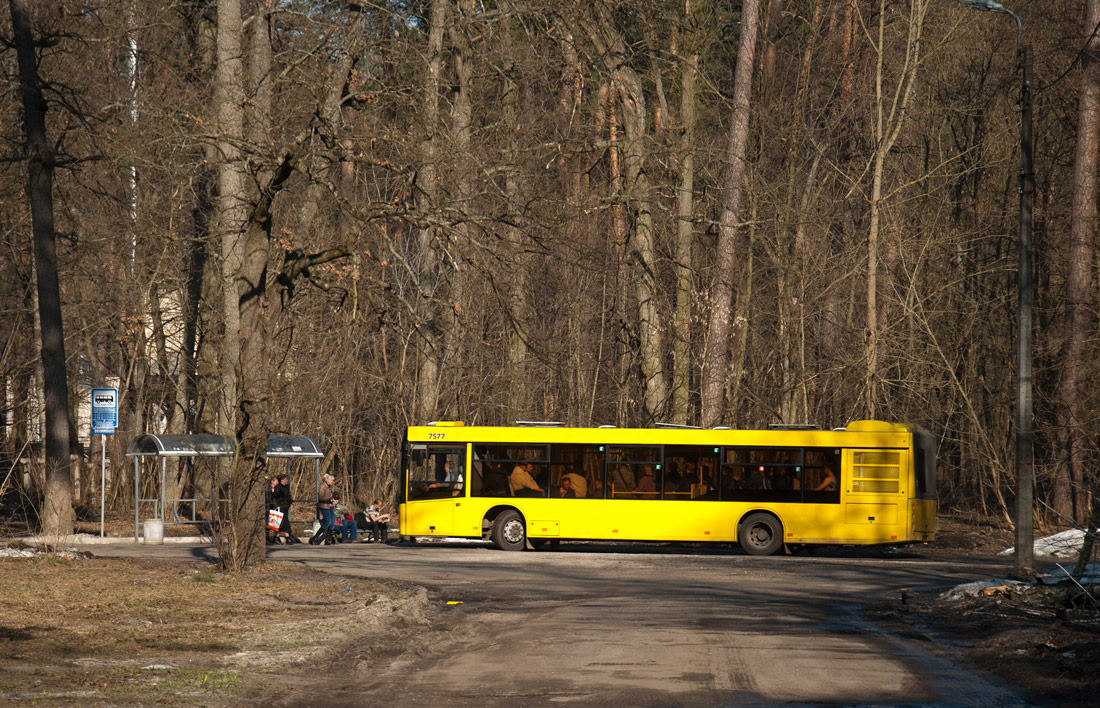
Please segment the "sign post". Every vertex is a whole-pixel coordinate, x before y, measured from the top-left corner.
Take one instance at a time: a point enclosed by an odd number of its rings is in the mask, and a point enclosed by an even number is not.
[[[118,391],[114,388],[93,388],[92,393],[91,420],[92,424],[91,434],[102,434],[101,461],[101,538],[105,536],[105,487],[106,436],[114,434],[118,419],[117,409],[118,397]]]

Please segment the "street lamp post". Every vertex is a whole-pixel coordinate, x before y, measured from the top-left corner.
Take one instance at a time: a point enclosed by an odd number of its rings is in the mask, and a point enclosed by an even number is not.
[[[1032,214],[1034,198],[1034,178],[1032,156],[1032,47],[1022,43],[1022,23],[1018,15],[994,0],[957,0],[974,9],[1010,15],[1017,23],[1017,56],[1022,70],[1019,193],[1020,199],[1018,249],[1018,293],[1017,387],[1015,433],[1016,485],[1014,572],[1017,577],[1027,577],[1034,570],[1033,529],[1034,479],[1033,454],[1032,329],[1033,290],[1032,285]]]

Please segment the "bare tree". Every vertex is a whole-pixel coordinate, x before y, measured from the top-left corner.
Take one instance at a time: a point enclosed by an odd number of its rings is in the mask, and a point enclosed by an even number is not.
[[[517,69],[514,62],[510,61],[503,67],[502,113],[508,136],[504,147],[506,214],[509,223],[505,227],[505,240],[511,262],[517,266],[515,273],[506,285],[510,309],[507,355],[508,369],[508,412],[515,419],[524,415],[529,396],[528,379],[529,363],[530,311],[528,273],[523,232],[519,225],[521,220],[520,207],[523,197],[523,185],[521,177],[519,129],[521,122],[521,88],[516,78]],[[575,105],[570,95],[574,80],[572,74],[576,56],[571,37],[567,36],[560,41],[561,49],[566,58],[562,80],[559,125],[566,124]],[[505,28],[508,45],[513,43],[511,22]]]
[[[897,247],[892,243],[887,247],[886,268],[880,269],[882,215],[886,196],[883,192],[886,162],[907,119],[921,60],[920,54],[924,17],[928,7],[927,0],[911,0],[908,4],[909,15],[905,22],[907,33],[903,46],[903,56],[892,88],[887,84],[889,67],[887,59],[886,32],[888,13],[886,0],[880,0],[878,11],[874,105],[874,118],[871,124],[874,149],[870,168],[871,176],[870,211],[867,246],[866,357],[865,381],[866,415],[875,417],[881,373],[880,354],[883,339],[882,324],[885,319],[885,301],[880,301],[879,290],[890,290],[890,269],[896,257]]]
[[[652,209],[652,186],[648,171],[647,124],[646,99],[642,79],[629,63],[627,46],[606,4],[598,3],[592,7],[592,18],[584,17],[580,23],[610,79],[616,96],[623,130],[621,146],[623,185],[617,198],[623,200],[629,214],[630,231],[628,248],[634,281],[640,345],[639,361],[642,378],[645,414],[650,420],[662,416],[668,401],[668,388],[665,376],[662,351],[662,327],[658,301],[656,247]]]
[[[729,371],[729,339],[734,316],[731,312],[733,294],[738,276],[738,258],[744,259],[744,241],[739,235],[746,166],[753,68],[760,10],[760,0],[747,0],[743,4],[730,120],[726,148],[714,281],[710,293],[710,312],[703,368],[701,422],[704,427],[712,427],[721,423],[725,408],[725,388]],[[737,313],[738,320],[744,317]]]
[[[249,194],[243,150],[245,131],[243,108],[245,99],[243,53],[243,30],[240,0],[217,0],[217,54],[214,107],[218,129],[218,149],[216,219],[221,241],[224,332],[221,362],[221,399],[218,411],[218,431],[231,439],[241,440],[241,429],[248,429],[249,421],[238,408],[244,393],[243,344],[257,334],[244,331],[241,302],[243,293],[253,302],[256,284],[245,271],[246,257],[260,255],[246,252]],[[232,568],[242,568],[264,559],[264,549],[261,517],[262,493],[252,479],[252,465],[256,460],[255,450],[239,449],[237,454],[244,457],[233,462],[226,488],[230,496],[228,535],[221,563]]]
[[[677,148],[679,167],[679,182],[677,190],[677,234],[675,252],[676,292],[674,323],[671,417],[674,423],[688,424],[691,363],[691,323],[694,281],[693,252],[695,216],[694,195],[696,136],[696,112],[699,53],[697,46],[699,42],[693,16],[695,12],[693,0],[685,0],[681,31],[678,37],[681,103],[680,112],[680,133]]]
[[[240,324],[236,281],[243,262],[242,232],[247,216],[247,184],[242,147],[244,140],[243,32],[240,0],[217,0],[217,53],[214,89],[214,107],[218,129],[217,198],[216,203],[217,229],[221,237],[221,249],[224,327],[225,335],[222,351],[221,399],[218,411],[218,431],[233,437],[237,427],[237,407],[240,373]]]
[[[1063,362],[1058,388],[1059,424],[1058,436],[1060,453],[1054,475],[1053,506],[1060,514],[1084,524],[1088,515],[1086,477],[1088,467],[1087,448],[1086,390],[1088,354],[1087,343],[1095,325],[1093,314],[1094,223],[1096,218],[1097,162],[1100,145],[1100,37],[1096,34],[1100,21],[1100,0],[1087,0],[1084,23],[1085,46],[1083,51],[1072,184],[1073,188],[1064,316],[1065,342],[1062,358]]]
[[[416,420],[428,420],[434,417],[438,402],[444,343],[439,310],[439,290],[445,287],[442,270],[444,264],[439,254],[439,225],[429,220],[433,210],[438,208],[441,194],[439,161],[441,152],[440,97],[444,57],[444,39],[447,19],[448,0],[432,0],[428,29],[427,72],[423,88],[422,123],[426,132],[422,141],[423,159],[419,172],[416,200],[421,223],[418,228],[418,319],[417,346],[418,359]]]
[[[53,538],[72,533],[74,524],[70,470],[69,399],[54,220],[53,179],[56,160],[45,129],[47,104],[41,85],[35,48],[37,43],[32,24],[32,14],[26,0],[9,0],[15,47],[17,52],[24,118],[27,170],[27,194],[30,201],[37,287],[46,425],[46,485],[44,505],[40,519],[43,532]],[[57,8],[45,7],[46,14]]]

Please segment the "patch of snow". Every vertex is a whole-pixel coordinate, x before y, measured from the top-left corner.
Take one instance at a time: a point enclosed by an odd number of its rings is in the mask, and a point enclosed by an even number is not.
[[[40,550],[31,548],[2,548],[0,551],[0,558],[9,557],[41,557],[48,554]],[[60,551],[55,554],[60,557],[71,559],[81,557],[79,553],[68,551]]]
[[[1055,583],[1063,581],[1068,577],[1073,570],[1073,565],[1069,565],[1065,566],[1059,565],[1058,568],[1045,575],[1041,576],[1041,580],[1045,582]],[[1080,581],[1085,584],[1091,584],[1100,583],[1100,564],[1093,563],[1086,566],[1084,574]]]
[[[1027,583],[1011,580],[991,579],[989,580],[976,581],[956,586],[941,594],[940,598],[946,600],[954,600],[977,597],[983,593],[987,588],[992,588],[1007,587],[1013,590],[1022,590]]]
[[[20,549],[7,548],[3,549],[0,549],[0,557],[34,557],[43,555],[42,552],[32,549]]]
[[[481,545],[487,543],[484,539],[478,539],[459,537],[433,537],[415,536],[415,541],[419,544],[432,544]]]
[[[1084,532],[1078,529],[1071,529],[1053,535],[1035,540],[1033,545],[1035,556],[1048,556],[1060,558],[1075,558],[1078,554],[1083,542]],[[1014,554],[1014,547],[1001,551],[999,555],[1005,556]]]
[[[956,586],[940,594],[940,600],[958,600],[966,598],[974,598],[984,595],[993,595],[1025,592],[1038,585],[1052,585],[1065,582],[1072,571],[1072,566],[1057,564],[1057,569],[1037,577],[1034,582],[1024,582],[1012,580],[992,579],[971,582]],[[1100,583],[1100,562],[1087,565],[1084,575],[1079,582],[1086,587]]]

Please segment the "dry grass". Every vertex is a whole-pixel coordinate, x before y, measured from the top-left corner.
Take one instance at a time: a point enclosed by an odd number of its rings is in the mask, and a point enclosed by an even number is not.
[[[390,591],[376,582],[333,576],[292,565],[268,563],[252,571],[234,574],[217,573],[204,563],[182,564],[87,557],[69,559],[50,555],[34,558],[0,558],[0,705],[70,706],[75,705],[229,705],[252,688],[248,683],[269,669],[305,662],[370,625],[387,622],[396,616],[419,621],[425,598],[410,591]]]

